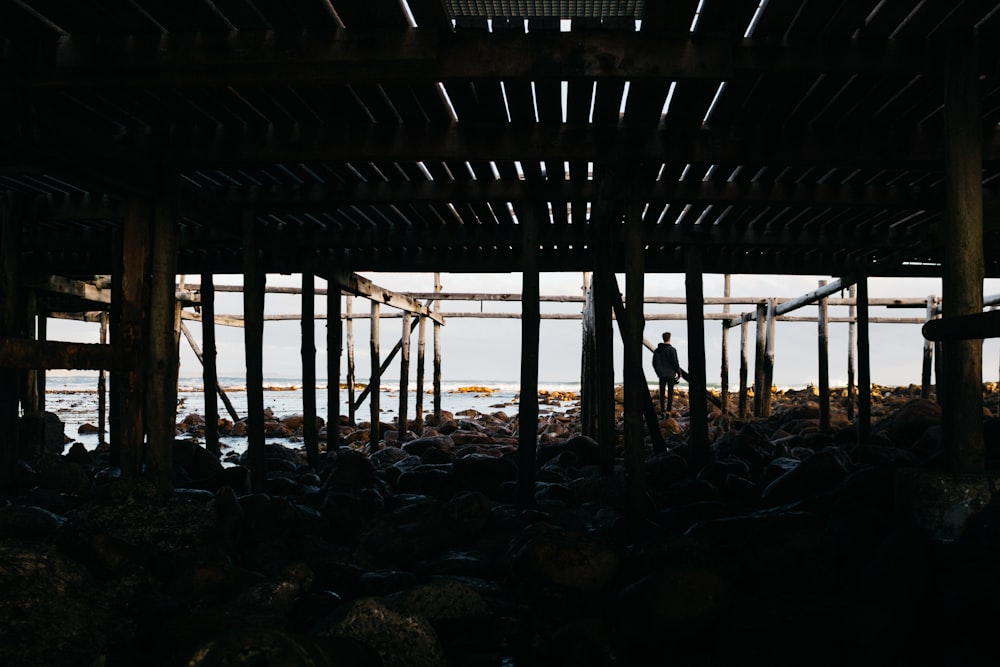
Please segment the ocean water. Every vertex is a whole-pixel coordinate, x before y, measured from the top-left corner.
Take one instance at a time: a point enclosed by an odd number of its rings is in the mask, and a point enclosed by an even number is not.
[[[90,450],[98,446],[98,436],[94,434],[79,434],[79,427],[84,424],[98,425],[98,378],[96,374],[49,375],[46,380],[46,410],[57,414],[64,424],[66,436],[82,443]],[[484,413],[502,411],[511,417],[518,413],[518,383],[463,380],[442,382],[441,408],[456,414],[469,409]],[[271,378],[264,381],[264,405],[280,418],[303,412],[303,393],[300,381],[284,378]],[[178,383],[177,422],[192,413],[204,415],[203,383],[201,377],[181,377]],[[391,423],[398,416],[399,400],[398,381],[384,380],[380,394],[380,420]],[[247,415],[246,383],[243,378],[219,377],[220,383],[241,419]],[[578,403],[572,400],[545,400],[539,407],[541,415],[566,412]],[[579,392],[578,382],[539,382],[539,390],[549,392]],[[317,413],[326,421],[328,386],[324,379],[317,382]],[[370,421],[370,403],[367,398],[355,411],[355,422]],[[408,395],[408,418],[415,418],[416,384],[411,384]],[[241,451],[247,438],[223,438],[221,445]],[[423,397],[423,413],[433,412],[433,397],[427,383]],[[348,390],[339,388],[340,413],[348,415]],[[221,417],[230,418],[220,398],[218,408]],[[361,395],[363,388],[359,386],[355,392],[355,401]],[[463,390],[471,387],[484,388],[476,391]]]

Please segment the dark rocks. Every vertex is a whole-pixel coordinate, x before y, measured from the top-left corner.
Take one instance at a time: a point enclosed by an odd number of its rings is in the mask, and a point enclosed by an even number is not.
[[[608,591],[619,574],[620,560],[618,553],[602,540],[547,524],[539,523],[528,527],[511,545],[507,555],[510,565],[510,574],[516,580],[527,582],[542,582],[585,593],[594,593]]]
[[[762,502],[769,507],[785,504],[823,491],[831,487],[847,474],[851,461],[845,451],[836,447],[827,447],[807,458],[788,470],[768,484],[761,495]]]

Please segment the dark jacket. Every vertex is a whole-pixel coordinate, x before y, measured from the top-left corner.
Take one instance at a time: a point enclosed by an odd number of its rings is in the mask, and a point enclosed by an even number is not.
[[[676,383],[681,376],[683,372],[680,366],[676,349],[668,343],[660,343],[653,354],[653,367],[658,377],[665,378],[671,383]]]

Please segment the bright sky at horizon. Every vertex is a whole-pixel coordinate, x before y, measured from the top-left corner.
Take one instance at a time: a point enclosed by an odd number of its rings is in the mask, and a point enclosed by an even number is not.
[[[520,319],[450,318],[442,329],[442,373],[444,382],[517,382],[520,365]],[[871,324],[872,382],[884,385],[919,384],[923,344],[919,324]],[[777,324],[774,381],[777,386],[803,386],[818,381],[817,324],[781,321]],[[582,337],[580,320],[541,320],[539,380],[543,383],[579,381]],[[299,321],[268,321],[264,333],[264,373],[267,378],[301,379]],[[732,296],[792,298],[816,289],[821,276],[769,276],[733,275],[731,281]],[[521,293],[521,274],[441,274],[444,292]],[[939,278],[870,278],[869,297],[924,297],[942,293]],[[218,370],[220,376],[244,377],[243,329],[217,326]],[[829,341],[830,378],[834,386],[846,385],[848,324],[831,322]],[[432,292],[434,285],[433,274],[397,273],[363,274],[381,287],[398,292]],[[647,320],[643,335],[655,344],[663,331],[669,331],[685,365],[689,346],[685,320]],[[54,340],[97,342],[98,325],[50,319],[48,336]],[[356,379],[365,383],[370,376],[369,320],[357,318],[354,322]],[[720,382],[722,323],[710,320],[705,322],[708,383]],[[542,274],[542,295],[565,296],[581,294],[583,275],[578,273]],[[646,274],[645,296],[684,296],[684,274],[651,274]],[[475,302],[445,301],[441,307],[446,311],[519,312],[520,302]],[[296,314],[302,311],[298,295],[267,294],[266,311],[270,314]],[[984,344],[984,381],[997,381],[1000,341],[987,339]],[[402,318],[383,318],[381,325],[381,352],[383,357],[401,336]],[[729,386],[738,386],[740,331],[734,327],[729,334]],[[317,377],[326,378],[326,320],[316,320]],[[216,302],[216,313],[242,315],[242,294],[218,292]],[[182,336],[181,345],[181,377],[201,376],[201,365]],[[923,308],[894,309],[872,306],[871,317],[924,317]],[[723,296],[723,275],[705,275],[704,296]],[[542,303],[542,313],[579,313],[581,303]],[[301,287],[301,276],[268,275],[268,286]],[[683,305],[648,304],[645,309],[647,318],[654,313],[684,313]],[[622,379],[622,347],[616,338],[615,358],[616,382]],[[986,280],[983,291],[987,296],[1000,292],[1000,281]],[[239,275],[218,275],[216,285],[242,283]],[[412,337],[411,382],[416,378],[416,332]],[[355,297],[354,312],[368,313],[368,301]],[[399,378],[398,360],[386,372],[386,382]],[[755,325],[750,326],[750,379],[753,375],[753,350]],[[427,357],[427,382],[431,372],[431,336],[428,328]],[[647,376],[652,379],[651,352],[643,352]],[[830,317],[847,316],[847,307],[830,307]],[[200,323],[186,322],[196,339],[201,340]],[[325,295],[316,298],[316,313],[325,313]],[[814,316],[817,308],[809,305],[794,314]],[[705,305],[705,313],[722,312],[722,306]],[[346,347],[341,361],[344,375],[347,367]],[[618,277],[621,292],[625,290],[624,276]],[[316,288],[325,287],[325,281],[317,279]],[[383,315],[394,310],[383,306]]]

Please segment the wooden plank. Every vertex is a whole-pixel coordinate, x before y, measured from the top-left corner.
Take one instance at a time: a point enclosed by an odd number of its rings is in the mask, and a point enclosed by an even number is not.
[[[205,425],[205,447],[218,457],[221,453],[219,446],[219,420],[217,394],[217,389],[221,390],[218,384],[217,371],[217,353],[215,329],[215,310],[214,277],[211,272],[201,273],[200,286],[200,295],[202,302],[202,331],[203,351],[198,349],[196,342],[182,319],[181,326],[182,331],[202,365],[204,413]]]
[[[6,337],[19,335],[17,320],[21,263],[21,230],[20,221],[15,219],[12,202],[6,193],[0,195],[0,336]],[[20,358],[16,355],[5,362],[0,359],[0,428],[5,435],[0,445],[0,492],[12,495],[15,491],[15,474],[18,457],[19,423],[19,386],[17,367],[10,365]]]
[[[98,377],[98,441],[100,445],[106,444],[107,406],[107,374],[105,369],[100,369]],[[108,314],[102,311],[100,322],[99,344],[107,344],[108,340]]]
[[[441,315],[430,311],[427,306],[410,297],[381,288],[363,276],[353,273],[346,276],[342,275],[334,279],[339,285],[344,290],[399,309],[404,311],[429,317],[438,324],[444,324],[444,320]]]

